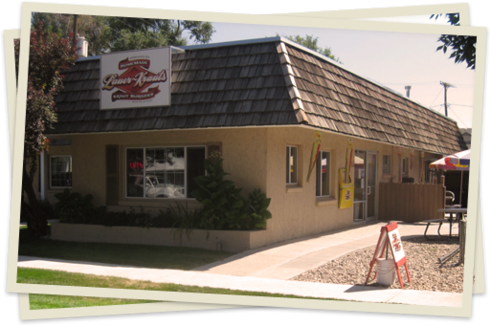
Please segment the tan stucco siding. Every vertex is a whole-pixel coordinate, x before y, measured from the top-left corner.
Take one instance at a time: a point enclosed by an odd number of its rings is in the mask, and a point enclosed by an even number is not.
[[[56,138],[72,140],[72,146],[52,147],[46,158],[46,182],[49,183],[49,155],[72,155],[73,163],[73,191],[83,194],[93,194],[95,205],[106,205],[106,170],[105,155],[106,145],[119,145],[119,205],[109,207],[118,210],[142,206],[156,214],[160,208],[175,204],[175,200],[163,199],[144,199],[126,198],[126,147],[200,146],[215,143],[221,143],[224,170],[230,174],[227,178],[234,181],[237,187],[243,188],[242,195],[246,196],[255,188],[260,188],[272,200],[269,209],[273,217],[267,222],[266,243],[274,243],[307,235],[336,230],[353,225],[353,208],[339,209],[339,169],[345,168],[345,158],[349,137],[333,133],[321,132],[321,150],[330,151],[331,158],[330,171],[330,198],[316,198],[316,169],[311,173],[310,182],[306,182],[312,146],[315,136],[315,129],[300,127],[269,127],[265,128],[250,128],[187,130],[60,136]],[[399,162],[398,147],[376,142],[353,138],[353,148],[377,153],[377,185],[381,182],[398,182],[399,170]],[[299,154],[299,183],[294,186],[286,186],[286,145],[298,146]],[[413,153],[412,169],[408,168],[406,176],[414,178],[415,183],[419,183],[421,158],[420,152],[406,148],[401,148],[401,158],[407,158],[410,164],[410,154]],[[383,174],[382,155],[391,156],[391,174]],[[55,203],[54,194],[61,191],[46,189],[47,199]],[[200,205],[194,200],[180,200],[191,208]],[[435,159],[437,156],[425,153],[426,161]],[[378,213],[380,199],[377,195],[375,206]]]

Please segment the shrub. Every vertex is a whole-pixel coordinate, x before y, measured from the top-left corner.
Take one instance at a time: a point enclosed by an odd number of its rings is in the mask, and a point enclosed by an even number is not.
[[[222,165],[223,159],[216,155],[205,161],[205,167],[207,175],[193,178],[199,187],[190,194],[203,205],[200,216],[199,228],[209,229],[232,230],[238,230],[243,229],[247,230],[264,228],[266,223],[266,219],[271,218],[271,214],[267,209],[270,203],[270,199],[266,197],[260,190],[255,190],[249,196],[248,200],[243,199],[240,194],[242,190],[241,188],[236,188],[233,181],[223,179],[228,173],[224,172]]]
[[[101,219],[106,212],[106,206],[96,207],[92,202],[93,196],[89,194],[84,196],[78,193],[71,193],[67,188],[61,193],[56,194],[55,197],[59,200],[55,205],[56,214],[61,222],[90,224]]]

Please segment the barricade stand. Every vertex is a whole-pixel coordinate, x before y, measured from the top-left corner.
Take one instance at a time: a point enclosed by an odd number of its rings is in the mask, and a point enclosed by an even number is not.
[[[409,284],[411,281],[407,265],[407,260],[405,255],[403,249],[400,236],[398,231],[398,227],[396,222],[391,222],[381,228],[381,232],[375,251],[373,258],[370,264],[370,268],[366,279],[365,286],[369,282],[369,278],[373,267],[376,262],[376,258],[382,258],[382,257],[389,246],[392,254],[393,260],[398,277],[398,279],[402,289],[404,288],[399,269],[404,264]],[[377,271],[374,276],[376,279]]]

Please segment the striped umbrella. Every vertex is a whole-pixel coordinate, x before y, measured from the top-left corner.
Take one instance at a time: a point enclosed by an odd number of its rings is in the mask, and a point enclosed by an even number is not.
[[[434,168],[438,170],[452,170],[469,171],[470,163],[470,150],[464,150],[466,151],[459,152],[442,158],[434,162],[429,165],[430,168]]]
[[[462,203],[463,177],[463,171],[470,171],[470,154],[471,150],[464,150],[466,151],[459,152],[442,158],[432,163],[428,166],[432,169],[433,168],[440,170],[457,170],[461,171],[460,192],[460,204]]]

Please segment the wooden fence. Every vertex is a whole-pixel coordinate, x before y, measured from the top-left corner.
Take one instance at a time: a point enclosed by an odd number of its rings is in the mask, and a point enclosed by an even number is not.
[[[442,213],[438,213],[437,210],[445,207],[445,187],[441,184],[421,184],[399,183],[380,183],[379,192],[379,220],[388,221],[393,221],[416,222],[432,219],[439,219],[444,217]]]

